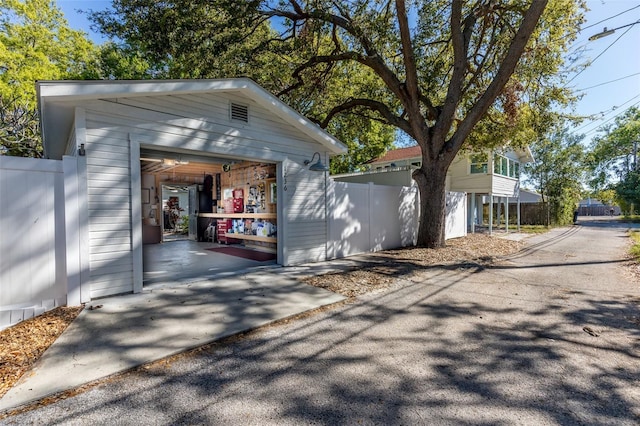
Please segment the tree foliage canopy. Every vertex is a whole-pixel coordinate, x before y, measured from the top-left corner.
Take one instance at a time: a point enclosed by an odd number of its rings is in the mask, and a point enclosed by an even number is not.
[[[594,138],[589,154],[587,163],[591,173],[590,186],[597,191],[608,188],[616,191],[617,199],[624,211],[630,211],[632,204],[637,211],[640,204],[640,166],[638,162],[638,149],[640,149],[640,109],[632,107],[615,119],[614,123],[602,129],[602,134]]]
[[[71,29],[54,2],[47,0],[0,0],[0,155],[38,157],[42,156],[42,146],[36,109],[36,99],[35,84],[36,80],[85,78],[87,69],[96,65],[96,48],[83,32]]]
[[[640,109],[634,106],[615,119],[614,123],[602,129],[602,134],[593,139],[588,159],[588,163],[592,176],[590,182],[591,186],[595,189],[606,187],[613,181],[623,179],[634,167],[634,144],[640,143]]]
[[[543,196],[543,201],[549,203],[550,209],[550,218],[553,223],[560,225],[571,223],[573,217],[573,213],[582,197],[582,184],[584,173],[584,151],[581,142],[583,137],[569,134],[566,129],[560,129],[530,145],[535,161],[524,167],[528,177],[528,182]]]
[[[574,30],[581,22],[580,4],[570,0],[498,0],[490,1],[436,0],[427,2],[368,0],[300,1],[251,0],[230,2],[226,0],[114,0],[113,9],[94,15],[97,23],[107,33],[121,38],[144,50],[149,57],[165,65],[169,75],[195,77],[248,75],[325,128],[345,129],[352,123],[380,123],[363,128],[373,129],[381,125],[404,132],[422,148],[422,167],[413,173],[421,194],[421,215],[418,244],[433,247],[444,245],[444,195],[446,171],[457,153],[466,145],[478,148],[525,143],[548,119],[554,103],[567,101],[570,95],[563,85],[559,70]],[[376,139],[361,138],[354,146],[371,145]],[[353,134],[352,130],[338,136]]]
[[[0,0],[0,96],[5,100],[11,100],[28,107],[35,106],[35,80],[70,78],[82,78],[87,65],[95,60],[95,47],[83,32],[71,29],[60,10],[49,0]]]

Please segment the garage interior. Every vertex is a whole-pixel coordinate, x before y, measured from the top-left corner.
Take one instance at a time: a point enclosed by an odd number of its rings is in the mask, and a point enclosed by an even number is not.
[[[180,281],[187,278],[211,276],[226,272],[277,263],[277,203],[276,164],[257,161],[237,160],[181,153],[149,150],[143,148],[140,152],[143,255],[144,286],[156,283]]]

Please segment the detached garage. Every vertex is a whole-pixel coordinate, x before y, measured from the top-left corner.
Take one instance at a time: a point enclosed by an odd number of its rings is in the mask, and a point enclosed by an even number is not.
[[[194,241],[215,241],[221,244],[231,243],[274,254],[278,263],[285,266],[327,259],[327,174],[320,166],[328,163],[330,156],[346,152],[343,144],[247,78],[222,80],[135,81],[49,81],[37,83],[45,154],[48,159],[64,160],[66,170],[73,169],[73,182],[65,182],[65,203],[78,203],[78,217],[65,217],[67,287],[78,290],[69,296],[69,304],[88,301],[92,298],[143,290],[143,244],[161,244],[179,233]]]

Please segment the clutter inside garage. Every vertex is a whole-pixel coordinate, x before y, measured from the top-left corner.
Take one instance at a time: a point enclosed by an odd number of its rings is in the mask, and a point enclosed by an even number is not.
[[[182,238],[205,242],[215,242],[226,245],[235,244],[275,252],[277,237],[277,202],[276,165],[262,162],[240,161],[195,161],[162,157],[168,154],[141,153],[143,235],[143,244],[155,244]]]

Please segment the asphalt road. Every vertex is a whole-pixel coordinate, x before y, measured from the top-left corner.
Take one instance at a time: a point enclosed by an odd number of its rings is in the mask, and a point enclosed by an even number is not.
[[[611,222],[582,220],[579,225],[530,238],[528,248],[491,268],[484,269],[473,265],[428,269],[420,279],[402,281],[388,291],[363,297],[358,302],[260,331],[235,342],[230,342],[142,371],[123,375],[71,398],[2,420],[0,424],[209,424],[241,425],[362,424],[532,424],[561,424],[636,425],[640,423],[640,284],[623,268],[627,225]]]

